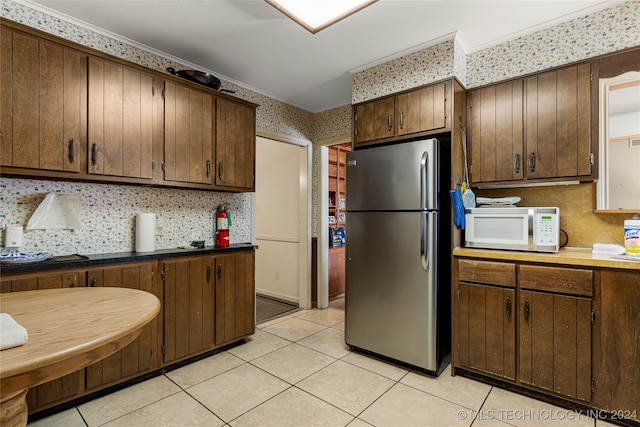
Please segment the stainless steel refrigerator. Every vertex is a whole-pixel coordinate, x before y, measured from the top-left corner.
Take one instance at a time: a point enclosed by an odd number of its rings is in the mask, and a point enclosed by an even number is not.
[[[350,347],[379,355],[414,366],[438,375],[450,361],[451,216],[449,203],[450,171],[450,143],[444,140],[429,139],[359,150],[347,153],[347,210],[345,323],[345,340]]]

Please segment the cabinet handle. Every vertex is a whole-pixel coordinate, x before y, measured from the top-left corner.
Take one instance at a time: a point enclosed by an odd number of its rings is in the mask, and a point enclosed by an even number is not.
[[[218,165],[218,176],[220,180],[223,180],[223,165],[221,161]]]
[[[392,115],[390,114],[388,114],[388,130],[391,131],[392,127]]]
[[[524,317],[525,321],[528,321],[529,317],[529,303],[528,299],[525,299],[524,306]]]
[[[508,320],[510,320],[511,314],[511,300],[509,296],[506,301],[506,315]]]
[[[211,173],[211,162],[212,161],[208,160],[206,162],[206,176],[209,177]]]
[[[75,162],[76,156],[76,144],[74,139],[72,138],[69,142],[69,159],[71,163]]]
[[[92,287],[96,287],[97,285],[97,281],[94,277],[94,279],[92,279],[90,286]]]
[[[94,143],[92,146],[92,152],[91,156],[92,164],[95,165],[97,164],[98,154],[98,147],[97,143]]]
[[[520,165],[520,154],[516,154],[514,158],[514,169],[515,173],[519,173]]]
[[[77,275],[74,275],[74,276],[71,286],[72,288],[76,287],[77,283]]]
[[[401,130],[402,128],[403,130],[403,112],[400,112],[399,125]]]
[[[534,172],[535,170],[535,162],[536,164],[535,158],[535,154],[536,153],[532,152],[529,157],[529,167],[531,172]]]
[[[217,273],[218,281],[222,281],[222,277],[223,271],[222,266],[223,265],[219,264],[217,269]]]
[[[210,282],[211,280],[211,267],[209,266],[207,266],[207,282]]]

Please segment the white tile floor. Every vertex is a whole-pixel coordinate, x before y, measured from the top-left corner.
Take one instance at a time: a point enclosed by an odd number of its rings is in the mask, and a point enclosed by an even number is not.
[[[302,311],[259,325],[255,334],[242,345],[52,416],[30,423],[30,427],[51,426],[69,427],[82,426],[314,426],[473,426],[579,426],[602,427],[611,425],[579,414],[459,376],[451,377],[449,367],[440,377],[435,378],[350,351],[344,343],[344,301],[338,300],[331,303],[329,309]]]

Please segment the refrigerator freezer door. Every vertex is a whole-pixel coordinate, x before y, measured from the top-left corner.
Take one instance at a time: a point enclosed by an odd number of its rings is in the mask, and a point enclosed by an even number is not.
[[[437,370],[436,337],[436,275],[435,232],[437,228],[438,214],[433,212],[348,212],[349,236],[346,267],[347,274],[345,339],[347,344],[432,371]]]
[[[437,171],[438,166],[438,140],[430,139],[356,151],[347,153],[347,193],[349,198],[347,206],[347,211],[414,210],[437,210],[437,189],[440,188]]]

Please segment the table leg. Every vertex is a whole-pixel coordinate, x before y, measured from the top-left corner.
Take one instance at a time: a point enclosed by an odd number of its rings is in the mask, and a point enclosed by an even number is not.
[[[4,427],[23,427],[27,425],[28,411],[26,399],[26,395],[28,390],[24,390],[0,396],[0,425]]]

